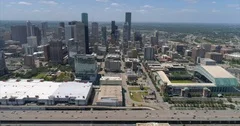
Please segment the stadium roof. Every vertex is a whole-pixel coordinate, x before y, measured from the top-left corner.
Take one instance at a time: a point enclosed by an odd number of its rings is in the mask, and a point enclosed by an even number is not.
[[[203,67],[204,69],[205,70],[215,78],[235,78],[235,77],[223,68],[219,66],[213,65],[214,66],[210,65],[202,65],[202,69]]]
[[[0,99],[8,99],[12,97],[16,98],[17,99],[21,99],[29,97],[32,98],[37,96],[39,100],[40,99],[48,99],[56,97],[61,98],[65,98],[66,96],[75,98],[78,100],[85,100],[90,92],[91,87],[92,83],[67,82],[54,82],[46,81],[42,82],[39,80],[34,80],[29,82],[26,80],[22,80],[18,82],[17,80],[10,80],[5,82],[1,81],[0,82]]]

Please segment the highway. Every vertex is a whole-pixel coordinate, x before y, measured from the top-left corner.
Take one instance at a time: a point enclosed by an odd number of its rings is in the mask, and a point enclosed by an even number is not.
[[[211,111],[203,110],[199,111],[183,110],[185,111],[163,110],[153,110],[155,111],[148,110],[144,110],[140,111],[136,110],[135,111],[131,110],[126,110],[104,111],[96,111],[98,110],[90,111],[28,111],[24,110],[18,111],[5,111],[1,110],[0,113],[0,122],[4,123],[5,122],[33,122],[63,122],[61,123],[68,122],[117,122],[121,123],[122,122],[145,122],[149,121],[162,122],[168,122],[177,123],[177,121],[183,123],[202,123],[200,122],[207,123],[235,123],[240,124],[240,111],[235,111],[231,110],[225,111],[226,110]]]

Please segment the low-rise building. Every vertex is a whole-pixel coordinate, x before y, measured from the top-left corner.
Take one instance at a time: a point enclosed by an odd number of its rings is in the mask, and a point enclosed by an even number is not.
[[[223,59],[223,54],[216,52],[208,52],[205,54],[205,58],[209,58],[216,61],[217,63],[221,63]]]
[[[120,60],[106,59],[105,64],[105,69],[106,71],[117,72],[121,71],[121,61]]]
[[[100,85],[122,85],[122,78],[120,77],[104,76],[103,75],[100,79]]]
[[[98,96],[96,103],[97,105],[106,106],[122,106],[123,104],[122,90],[122,86],[119,85],[115,86],[117,85],[112,86],[108,85],[101,85],[100,88]]]
[[[54,105],[59,103],[63,104],[83,105],[87,105],[91,94],[92,88],[92,83],[66,82],[54,82],[38,80],[10,80],[6,81],[0,81],[0,90],[1,88],[0,97],[0,104],[3,105],[23,105],[27,103],[34,103],[44,105]]]

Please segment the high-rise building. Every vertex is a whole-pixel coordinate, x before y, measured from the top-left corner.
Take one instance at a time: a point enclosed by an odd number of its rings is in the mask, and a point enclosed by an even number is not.
[[[131,12],[126,12],[125,17],[125,22],[127,22],[129,27],[128,28],[128,32],[129,36],[128,37],[128,41],[130,41],[131,37]]]
[[[111,24],[111,34],[115,34],[116,27],[115,22],[116,21],[112,21]]]
[[[26,24],[27,28],[27,37],[30,36],[34,35],[33,34],[33,32],[32,23],[29,21],[28,20]]]
[[[64,28],[65,27],[65,23],[64,22],[60,22],[59,25],[60,27]]]
[[[106,46],[107,48],[107,28],[105,26],[101,28],[102,38],[102,45]]]
[[[86,54],[86,37],[85,32],[86,34],[85,29],[86,31],[84,23],[80,22],[77,22],[75,26],[74,36],[74,40],[76,43],[76,49],[78,54]]]
[[[37,41],[37,37],[35,36],[29,36],[28,38],[27,36],[27,41],[28,45],[32,47],[36,50],[38,45]]]
[[[55,63],[60,63],[60,65],[63,61],[63,48],[62,50],[63,45],[62,41],[56,40],[51,40],[49,44],[50,52],[50,62]]]
[[[144,60],[154,60],[154,48],[150,46],[146,47],[144,49]]]
[[[157,37],[151,37],[151,45],[153,46],[158,45],[157,41]]]
[[[34,28],[33,32],[34,30],[33,35],[34,36],[38,37],[37,38],[37,44],[40,45],[41,43],[41,31],[37,26],[33,25],[33,30]]]
[[[143,39],[142,35],[139,31],[135,31],[137,32],[134,32],[134,40],[135,42],[139,41],[141,49],[143,46]]]
[[[159,40],[159,32],[157,31],[155,31],[155,36],[157,40],[157,44]]]
[[[99,35],[99,33],[98,28],[99,30],[98,23],[97,22],[93,22],[92,25],[92,36],[97,39],[98,39]]]
[[[21,44],[27,43],[27,30],[26,26],[19,25],[17,26],[11,26],[11,28],[12,40],[19,41],[20,41]]]
[[[128,29],[129,31],[129,26],[127,22],[125,22],[123,26],[123,39],[124,47],[128,47],[128,44],[127,44],[129,40],[129,33]]]
[[[97,61],[96,61],[94,56],[86,54],[78,54],[76,55],[75,56],[74,62],[75,66],[75,71],[76,77],[82,79],[82,80],[86,80],[95,81],[97,74]]]
[[[74,38],[74,33],[73,35],[74,31],[73,33],[74,26],[72,25],[66,25],[65,28],[65,41],[69,41],[69,39]]]
[[[0,76],[5,75],[7,71],[5,60],[5,56],[3,51],[0,51]]]
[[[204,49],[199,46],[197,46],[197,47],[192,49],[192,61],[193,59],[194,63],[197,63],[197,58],[199,57],[200,58],[204,58],[205,56],[205,49]]]
[[[85,53],[88,54],[90,53],[89,48],[89,33],[88,29],[89,31],[88,26],[88,14],[86,13],[82,13],[82,23],[84,23],[85,27]]]
[[[43,45],[48,43],[47,37],[48,23],[46,22],[42,22],[41,25],[41,29],[42,33],[41,36],[42,34],[41,44]]]

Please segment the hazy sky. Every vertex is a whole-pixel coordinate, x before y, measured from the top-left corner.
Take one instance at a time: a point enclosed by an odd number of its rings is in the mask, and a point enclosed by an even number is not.
[[[109,21],[113,20],[120,21],[124,21],[126,11],[132,12],[132,21],[135,22],[185,22],[220,23],[240,23],[240,0],[0,0],[0,19],[9,20],[56,20],[54,21],[63,20],[81,20],[81,13],[86,11],[89,15],[89,21]]]

